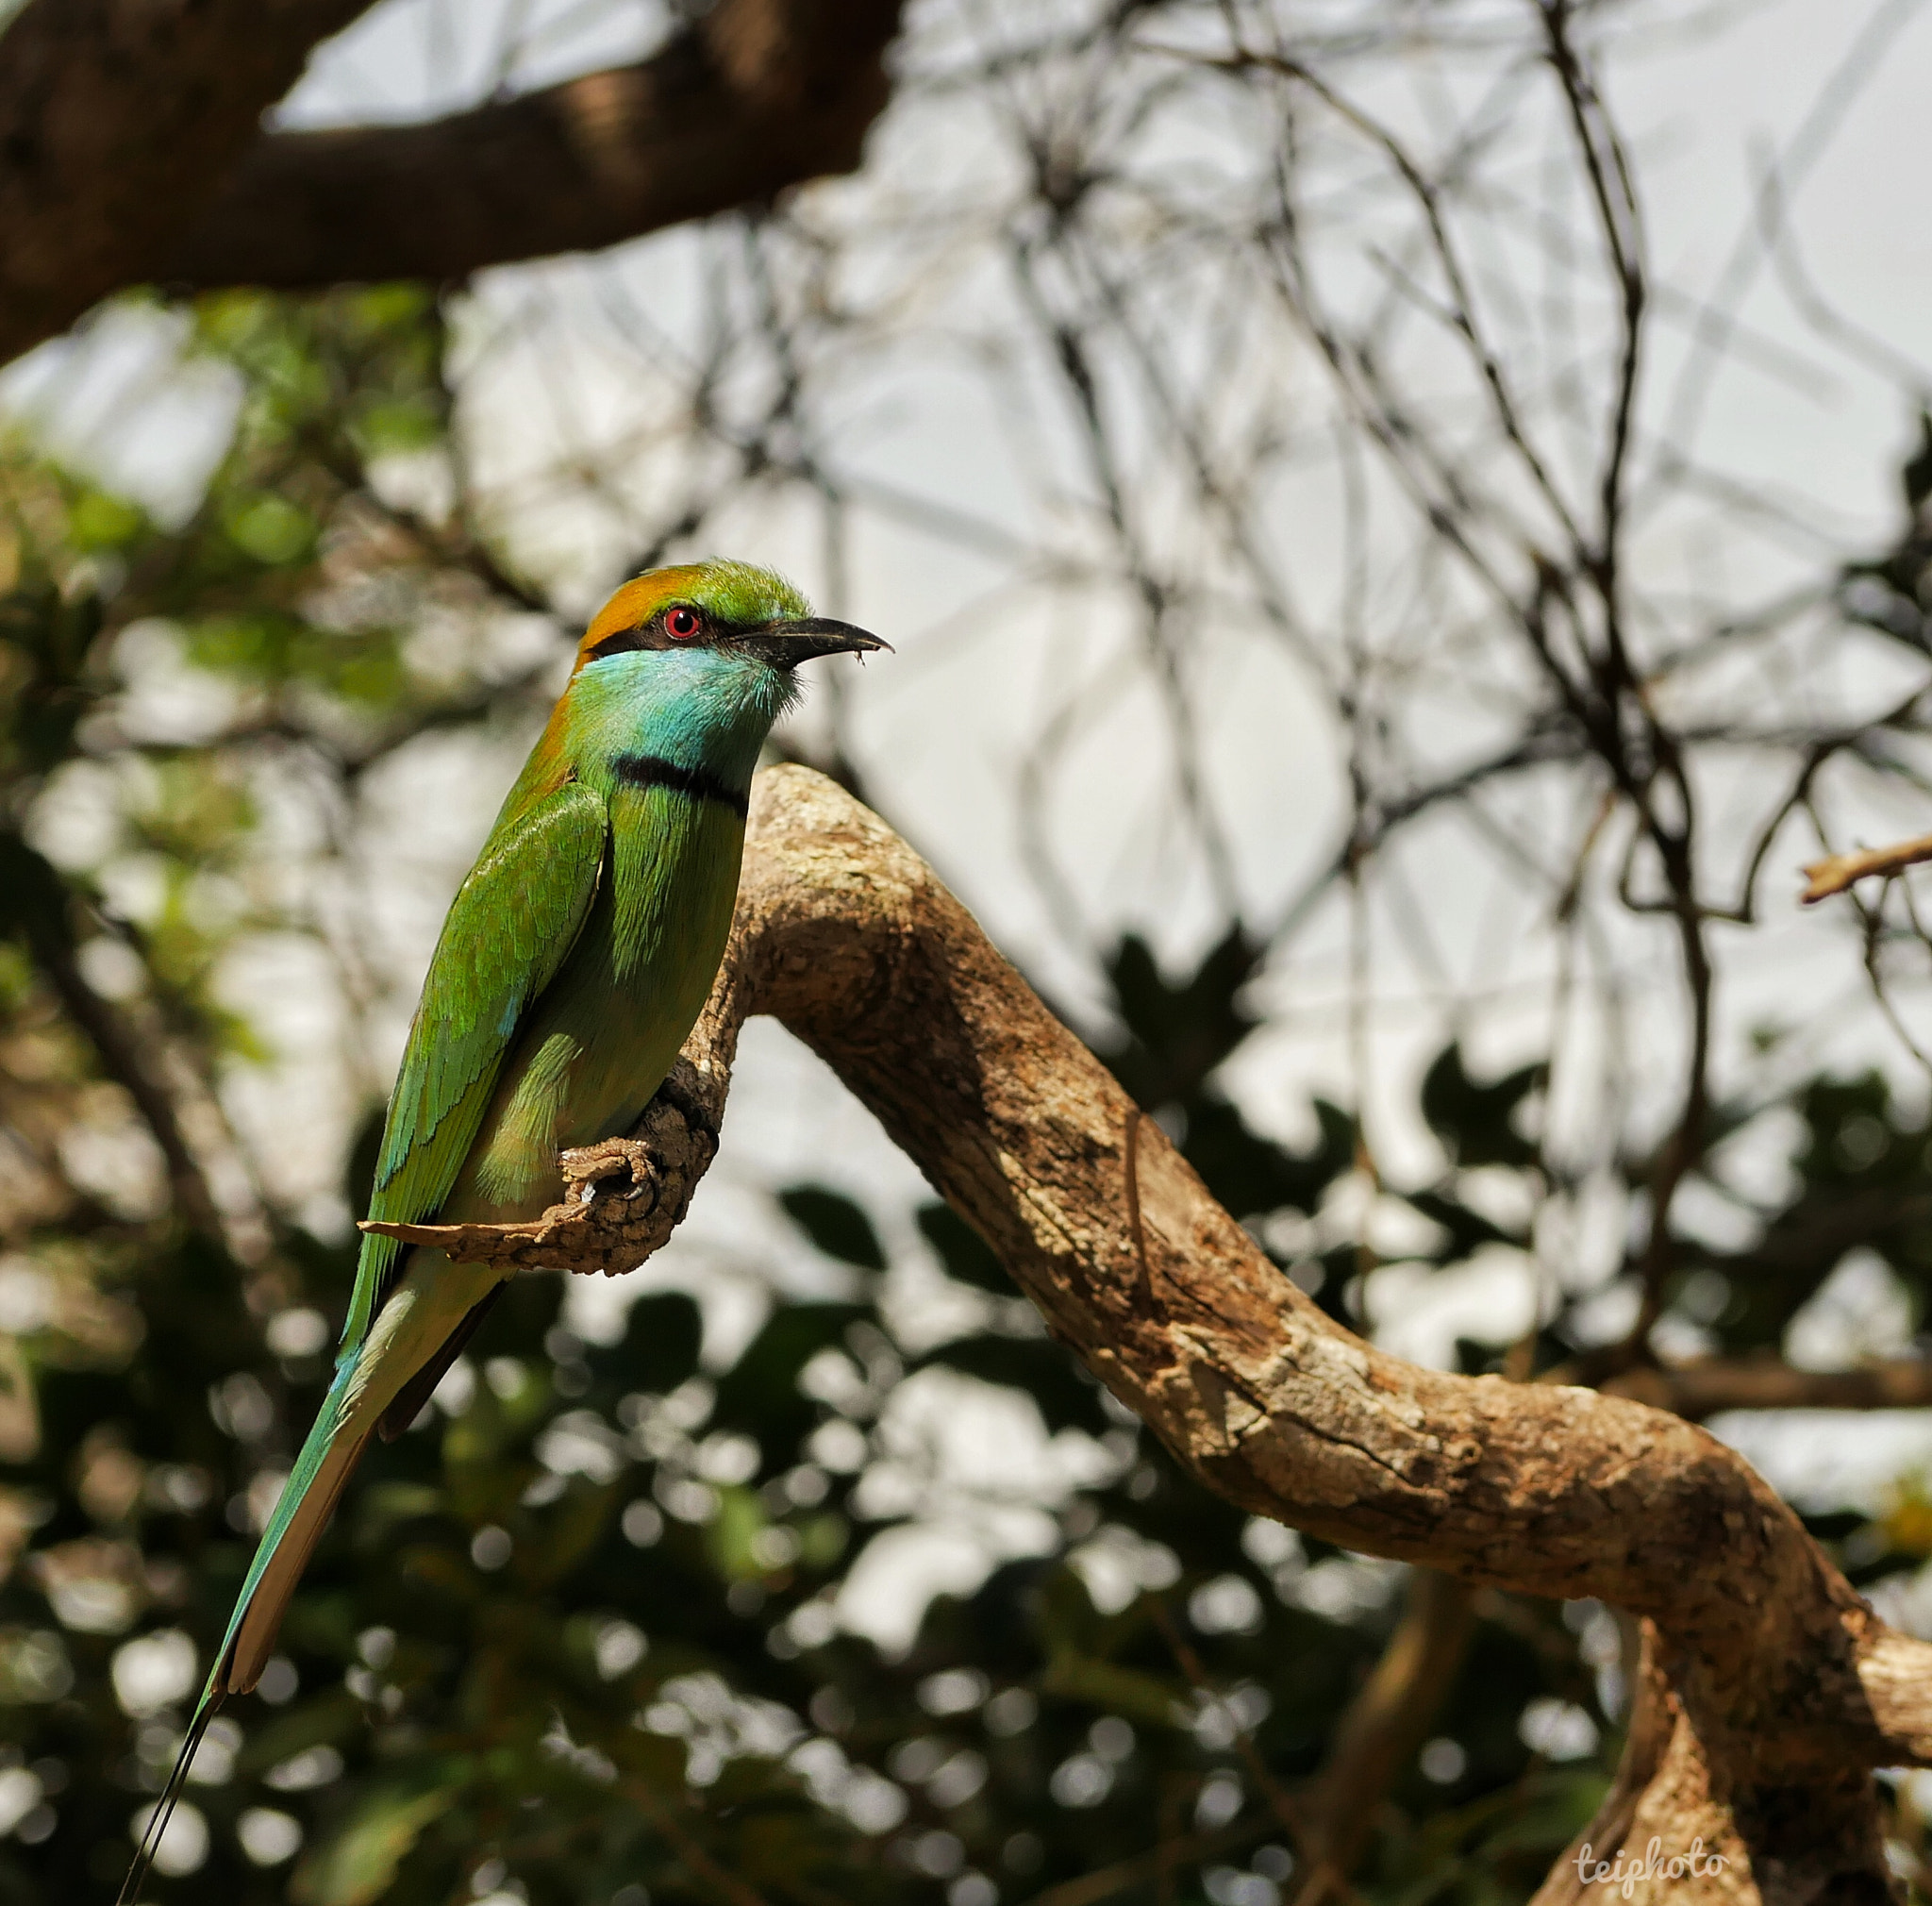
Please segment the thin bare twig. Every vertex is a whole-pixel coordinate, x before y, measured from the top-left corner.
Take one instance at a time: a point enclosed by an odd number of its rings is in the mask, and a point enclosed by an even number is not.
[[[1874,876],[1890,878],[1932,859],[1932,833],[1878,848],[1856,850],[1830,856],[1803,866],[1808,883],[1800,896],[1801,904],[1811,905],[1847,890],[1857,881]]]
[[[1169,1838],[1164,1835],[1153,1848],[1058,1884],[1034,1897],[1027,1906],[1098,1906],[1098,1902],[1154,1880],[1158,1883],[1178,1866],[1206,1861],[1250,1845],[1271,1830],[1274,1822],[1265,1815],[1240,1820],[1213,1831]]]

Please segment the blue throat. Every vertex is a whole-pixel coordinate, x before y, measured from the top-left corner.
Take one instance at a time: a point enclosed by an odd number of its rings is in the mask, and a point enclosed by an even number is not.
[[[664,787],[729,807],[742,818],[758,757],[773,723],[800,692],[791,675],[742,650],[707,648],[618,653],[583,667],[569,690],[575,734],[588,757],[605,763],[614,783]]]

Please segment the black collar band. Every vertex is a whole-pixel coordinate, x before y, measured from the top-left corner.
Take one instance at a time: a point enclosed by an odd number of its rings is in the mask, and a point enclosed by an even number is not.
[[[726,806],[743,821],[748,812],[748,793],[735,789],[707,770],[682,767],[658,755],[625,755],[617,757],[612,766],[618,782],[641,788],[661,787],[697,800],[710,801]]]

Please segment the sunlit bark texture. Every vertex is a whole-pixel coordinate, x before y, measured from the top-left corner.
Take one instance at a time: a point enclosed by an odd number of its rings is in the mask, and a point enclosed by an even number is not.
[[[822,1057],[993,1248],[1060,1339],[1208,1486],[1246,1508],[1357,1549],[1426,1564],[1464,1581],[1552,1597],[1600,1597],[1644,1620],[1645,1657],[1625,1766],[1587,1839],[1594,1861],[1700,1849],[1698,1871],[1640,1871],[1630,1897],[1645,1900],[1850,1901],[1890,1898],[1870,1769],[1932,1759],[1932,1649],[1878,1622],[1757,1474],[1699,1427],[1635,1402],[1583,1389],[1447,1376],[1386,1356],[1325,1317],[1256,1246],[1101,1065],[1030,991],[924,863],[871,812],[822,776],[780,767],[756,784],[738,922],[709,1009],[639,1139],[576,1157],[569,1199],[538,1223],[508,1229],[403,1228],[403,1233],[533,1267],[622,1270],[669,1235],[712,1150],[740,1027],[750,1012],[773,1013]],[[1553,1869],[1542,1900],[1603,1897],[1571,1859]]]

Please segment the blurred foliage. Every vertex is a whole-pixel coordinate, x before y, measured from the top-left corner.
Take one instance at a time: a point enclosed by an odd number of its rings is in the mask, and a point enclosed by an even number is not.
[[[1839,597],[1848,618],[1878,630],[1922,651],[1932,652],[1932,412],[1922,410],[1919,419],[1920,441],[1901,469],[1900,481],[1906,518],[1904,527],[1891,548],[1875,558],[1845,565],[1840,579]]]
[[[1131,1900],[1273,1906],[1297,1884],[1278,1797],[1307,1781],[1402,1610],[1405,1572],[1246,1517],[1195,1484],[1053,1343],[980,1240],[940,1204],[903,1234],[833,1187],[804,1183],[777,1201],[845,1295],[775,1307],[735,1359],[708,1363],[692,1302],[662,1292],[636,1301],[619,1342],[586,1344],[561,1323],[558,1279],[521,1279],[411,1432],[372,1451],[309,1572],[259,1697],[235,1700],[208,1731],[155,1898],[329,1906],[489,1899],[625,1906],[667,1901]],[[248,1063],[258,1035],[220,1004],[220,962],[247,934],[303,926],[278,870],[261,763],[297,758],[323,820],[380,755],[430,728],[525,719],[551,660],[494,669],[479,639],[458,664],[420,636],[441,617],[520,614],[532,605],[452,510],[425,516],[385,500],[384,460],[448,458],[441,313],[425,294],[384,291],[294,304],[236,294],[202,306],[195,347],[231,367],[243,393],[234,442],[190,521],[166,528],[13,443],[0,465],[0,1899],[47,1906],[110,1893],[243,1573],[261,1509],[319,1402],[354,1255],[271,1207],[213,1226],[153,1183],[157,1091],[209,1123],[224,1068]],[[1537,1145],[1541,1066],[1491,1074],[1452,1043],[1416,1081],[1415,1112],[1441,1157],[1428,1182],[1384,1183],[1349,1110],[1319,1099],[1299,1145],[1257,1130],[1221,1081],[1257,1020],[1247,998],[1264,953],[1239,927],[1178,977],[1129,935],[1108,962],[1112,1027],[1095,1045],[1228,1207],[1320,1303],[1358,1323],[1378,1264],[1355,1212],[1369,1199],[1413,1264],[1446,1275],[1487,1249],[1524,1255],[1549,1174]],[[1521,1901],[1591,1810],[1614,1764],[1624,1635],[1608,1611],[1489,1598],[1447,1705],[1379,1813],[1360,1892],[1390,1903]],[[1721,1111],[1725,1130],[1782,1118],[1793,1137],[1781,1193],[1754,1204],[1707,1167],[1750,1244],[1684,1237],[1674,1318],[1713,1350],[1768,1351],[1852,1247],[1875,1252],[1923,1317],[1932,1265],[1926,1124],[1872,1079],[1824,1080]],[[1034,1421],[1066,1484],[1041,1480],[1033,1552],[930,1604],[909,1650],[892,1658],[841,1627],[840,1597],[874,1543],[946,1506],[905,1409],[919,1385],[955,1413],[997,1394]],[[1907,1493],[1886,1520],[1818,1523],[1862,1581],[1932,1549],[1924,1500]],[[141,728],[127,680],[157,635],[207,705],[194,736]],[[1600,1338],[1604,1293],[1557,1291],[1529,1352],[1541,1368]],[[890,1293],[917,1276],[946,1279],[954,1334],[908,1345]],[[42,824],[91,787],[111,814],[111,848],[66,852]],[[346,1167],[345,1205],[360,1209],[369,1137]],[[1498,1368],[1507,1346],[1464,1344],[1464,1369]],[[110,1172],[75,1163],[120,1136]]]

